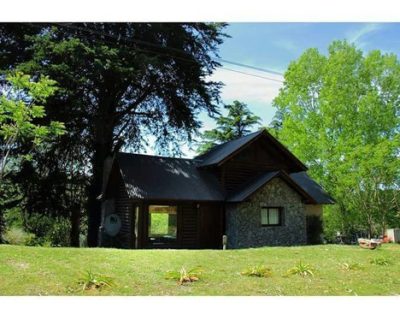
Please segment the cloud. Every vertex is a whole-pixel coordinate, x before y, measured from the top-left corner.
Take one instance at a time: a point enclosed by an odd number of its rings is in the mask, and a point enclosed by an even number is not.
[[[382,28],[382,24],[370,23],[364,25],[360,28],[354,31],[349,32],[346,37],[349,42],[352,43],[356,44],[359,48],[364,48],[368,43],[365,39],[368,35]]]
[[[253,103],[251,102],[270,104],[274,98],[278,95],[279,91],[283,84],[283,83],[255,76],[251,76],[236,72],[229,71],[223,68],[218,68],[211,77],[211,80],[216,81],[220,81],[226,85],[222,89],[221,96],[223,100],[228,102],[230,101],[237,100],[249,103]],[[273,79],[283,81],[283,77],[279,75],[270,74],[258,71],[239,68],[231,68],[235,70],[255,75],[272,78]]]

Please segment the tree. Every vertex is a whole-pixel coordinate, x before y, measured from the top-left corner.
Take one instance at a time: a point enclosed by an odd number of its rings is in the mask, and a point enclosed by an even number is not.
[[[302,54],[299,59],[291,63],[285,75],[284,86],[273,102],[277,110],[275,128],[280,140],[284,143],[302,160],[309,166],[311,174],[337,199],[337,206],[329,211],[336,211],[340,216],[339,220],[334,219],[331,212],[328,218],[340,222],[342,231],[349,233],[358,229],[368,229],[371,234],[381,233],[386,226],[388,212],[396,206],[393,196],[389,202],[387,196],[390,191],[398,195],[400,162],[399,158],[400,136],[399,118],[400,108],[400,65],[395,54],[383,54],[379,51],[372,51],[365,55],[353,45],[343,41],[335,41],[329,46],[328,55],[323,55],[316,49],[309,49]]]
[[[0,239],[1,237],[3,221],[2,215],[5,208],[10,206],[20,199],[16,194],[16,188],[7,184],[6,177],[14,167],[14,170],[22,160],[30,158],[30,154],[17,154],[18,148],[22,143],[30,147],[30,151],[36,148],[41,149],[41,144],[49,141],[56,136],[62,135],[65,131],[62,123],[56,121],[52,121],[48,124],[39,121],[45,117],[45,110],[43,105],[48,97],[50,97],[56,91],[55,82],[47,77],[42,77],[36,82],[32,80],[29,76],[18,73],[12,73],[7,75],[6,80],[7,84],[3,85],[0,96],[0,194]]]
[[[232,104],[226,105],[223,107],[229,111],[226,116],[219,115],[216,120],[217,128],[210,130],[206,130],[201,137],[202,141],[198,148],[198,153],[204,153],[211,149],[214,146],[246,135],[250,133],[253,126],[260,124],[261,118],[253,114],[245,103],[235,100]]]
[[[180,141],[191,140],[192,135],[200,126],[197,116],[200,111],[205,110],[212,115],[217,113],[220,83],[206,80],[219,64],[215,60],[218,46],[222,41],[224,24],[206,23],[80,23],[76,24],[24,24],[19,28],[9,24],[2,24],[0,31],[0,42],[17,44],[20,55],[18,59],[8,57],[15,48],[12,44],[3,45],[6,51],[0,65],[7,68],[16,67],[32,74],[45,74],[59,83],[60,89],[51,99],[47,109],[51,117],[64,122],[68,131],[67,137],[67,147],[72,148],[83,156],[75,167],[86,168],[91,179],[87,189],[88,231],[88,245],[93,246],[97,245],[98,228],[100,223],[100,204],[98,198],[101,193],[103,182],[104,160],[122,148],[138,151],[142,149],[147,135],[152,134],[157,138],[155,145],[159,152],[168,151],[179,152]],[[55,151],[61,159],[66,151],[60,143]]]

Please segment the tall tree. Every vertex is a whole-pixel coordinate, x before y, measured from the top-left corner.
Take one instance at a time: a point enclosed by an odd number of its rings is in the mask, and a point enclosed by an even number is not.
[[[395,54],[383,54],[379,51],[372,51],[365,55],[353,45],[343,41],[335,41],[329,46],[328,55],[323,55],[316,49],[309,49],[302,54],[299,59],[291,63],[285,75],[284,85],[279,94],[274,100],[274,105],[278,111],[275,122],[275,127],[280,139],[302,160],[309,166],[311,172],[337,200],[337,209],[341,216],[340,222],[342,231],[350,231],[361,227],[369,229],[371,233],[376,232],[375,227],[385,228],[385,213],[379,213],[380,219],[374,218],[379,210],[387,212],[395,206],[394,202],[383,204],[379,202],[388,191],[398,191],[400,163],[399,157],[400,137],[400,64]]]
[[[147,134],[155,135],[157,150],[179,150],[179,141],[191,139],[192,133],[201,125],[197,118],[200,111],[205,110],[211,115],[217,113],[220,83],[212,82],[206,79],[219,64],[215,61],[218,45],[222,43],[224,24],[204,23],[79,23],[75,24],[36,24],[16,26],[3,24],[0,29],[0,42],[9,43],[3,47],[1,63],[2,68],[17,68],[33,74],[45,74],[59,83],[60,89],[51,99],[49,106],[49,115],[65,122],[68,133],[68,147],[78,147],[81,154],[89,159],[87,170],[90,174],[91,180],[87,190],[88,228],[88,246],[97,246],[97,237],[100,220],[100,205],[98,197],[101,193],[105,158],[123,147],[135,150],[142,149]],[[19,59],[12,58],[12,52],[16,49],[11,43],[18,45]],[[60,157],[66,152],[60,144],[57,151]],[[87,160],[77,167],[86,167]]]
[[[253,126],[261,124],[260,123],[261,118],[254,114],[249,110],[248,105],[242,102],[236,100],[231,104],[224,106],[228,111],[226,116],[221,115],[216,118],[217,128],[210,130],[206,130],[201,136],[201,142],[198,148],[198,153],[204,153],[211,149],[214,146],[246,135],[250,133]]]
[[[41,77],[38,81],[34,81],[27,75],[20,73],[12,73],[7,75],[0,91],[0,243],[3,223],[3,213],[6,208],[15,204],[20,198],[15,187],[9,183],[7,176],[12,170],[19,166],[22,161],[31,157],[29,153],[21,154],[17,151],[21,145],[27,146],[30,153],[34,148],[43,149],[44,142],[49,142],[54,136],[58,136],[64,133],[64,125],[56,121],[52,121],[48,124],[40,120],[45,117],[45,110],[43,105],[48,97],[50,97],[56,91],[55,82],[45,77]]]

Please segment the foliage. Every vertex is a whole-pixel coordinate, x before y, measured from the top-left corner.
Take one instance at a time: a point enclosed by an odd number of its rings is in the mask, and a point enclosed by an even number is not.
[[[253,114],[245,103],[236,100],[231,104],[223,106],[228,112],[226,116],[221,115],[216,118],[217,128],[210,130],[206,130],[201,136],[201,141],[198,149],[198,153],[204,153],[211,149],[214,146],[246,135],[251,132],[251,128],[259,124],[261,119],[261,118]]]
[[[168,279],[172,279],[177,280],[178,284],[182,285],[186,283],[194,282],[199,280],[202,273],[202,268],[198,267],[193,268],[188,271],[182,266],[180,270],[181,271],[170,271],[166,272],[165,278]]]
[[[395,54],[384,54],[379,51],[372,51],[365,55],[352,44],[342,41],[335,41],[329,47],[327,55],[323,55],[316,49],[307,49],[298,60],[292,62],[285,74],[285,83],[279,94],[273,101],[277,111],[273,127],[280,140],[301,160],[307,164],[310,173],[336,200],[335,210],[331,211],[329,218],[334,220],[333,224],[328,221],[327,226],[348,235],[360,230],[367,230],[370,237],[383,233],[389,222],[398,225],[399,221],[390,220],[399,209],[399,196],[400,161],[398,157],[400,144],[400,116],[400,64]]]
[[[54,81],[45,76],[41,77],[38,82],[34,82],[29,75],[25,75],[19,72],[8,74],[6,79],[9,84],[8,88],[3,88],[3,92],[0,96],[0,140],[1,142],[0,179],[4,177],[6,173],[8,163],[10,159],[10,155],[18,142],[24,141],[28,141],[34,145],[39,145],[53,136],[58,136],[64,134],[64,127],[63,123],[56,121],[51,121],[48,125],[38,124],[36,121],[45,117],[44,101],[56,92],[55,81]],[[24,158],[29,158],[29,155],[25,155]]]
[[[257,266],[253,266],[242,271],[241,274],[242,275],[253,277],[271,277],[272,275],[272,270],[264,265],[261,265]]]
[[[27,73],[41,73],[58,82],[59,89],[45,106],[50,119],[64,122],[68,132],[57,144],[50,153],[38,155],[36,160],[53,158],[52,167],[41,169],[41,178],[45,178],[43,173],[52,173],[53,167],[66,177],[63,192],[68,200],[73,200],[69,186],[76,186],[69,181],[80,168],[90,175],[90,182],[80,181],[76,184],[86,197],[80,197],[79,208],[88,208],[88,245],[97,246],[97,237],[100,220],[99,202],[97,198],[101,193],[105,159],[123,148],[132,151],[143,151],[147,143],[145,139],[152,135],[156,138],[155,149],[161,153],[180,153],[181,141],[189,141],[200,126],[199,113],[205,111],[212,115],[216,114],[221,84],[207,79],[220,64],[214,60],[224,37],[224,23],[79,23],[43,24],[0,25],[0,41],[6,43],[3,47],[4,57],[0,61],[0,68],[17,68]],[[68,207],[61,206],[62,211],[69,217]]]
[[[374,265],[385,266],[389,265],[390,263],[391,265],[391,261],[388,259],[384,257],[376,257],[371,259],[370,258],[370,263]]]
[[[295,274],[299,275],[303,277],[310,276],[314,276],[313,269],[313,267],[308,264],[303,263],[301,260],[295,265],[295,266],[289,269],[286,273],[288,275],[295,275]]]
[[[94,273],[90,270],[88,270],[82,277],[79,281],[80,286],[81,284],[82,290],[84,290],[101,289],[107,287],[113,287],[114,285],[113,279],[110,277],[99,274]]]
[[[61,217],[50,217],[36,213],[28,214],[22,212],[20,208],[16,207],[6,211],[4,215],[6,228],[13,231],[14,229],[22,234],[33,235],[28,241],[18,243],[23,245],[52,246],[69,246],[70,240],[70,225],[69,220]]]
[[[16,227],[12,227],[7,229],[6,229],[3,236],[4,240],[7,244],[16,245],[34,245],[35,241],[35,236],[34,234],[25,232],[22,228]]]

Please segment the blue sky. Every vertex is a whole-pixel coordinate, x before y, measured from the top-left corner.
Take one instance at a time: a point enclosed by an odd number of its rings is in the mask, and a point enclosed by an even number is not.
[[[232,23],[226,29],[226,33],[230,35],[220,47],[220,58],[284,73],[290,62],[296,59],[308,48],[313,47],[317,48],[323,53],[327,53],[327,48],[333,40],[346,39],[354,44],[365,52],[375,49],[379,49],[384,52],[391,52],[399,55],[400,49],[400,23]],[[252,111],[262,118],[263,124],[269,124],[273,117],[275,111],[271,104],[273,99],[278,93],[282,83],[272,81],[228,71],[221,68],[216,71],[212,77],[213,80],[222,81],[225,85],[222,90],[222,99],[226,104],[236,99],[247,103]],[[228,68],[252,74],[271,77],[282,81],[282,76],[269,74],[245,68],[224,64]],[[216,123],[205,114],[200,115],[203,125],[203,130],[213,128]],[[190,157],[195,154],[185,147],[183,150],[186,156]]]

